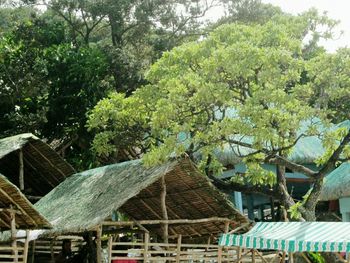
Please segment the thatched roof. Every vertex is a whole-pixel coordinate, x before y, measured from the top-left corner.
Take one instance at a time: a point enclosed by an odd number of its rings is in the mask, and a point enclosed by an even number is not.
[[[15,218],[17,226],[16,225],[17,229],[44,229],[51,228],[51,224],[40,214],[15,185],[8,181],[6,177],[0,174],[0,228],[2,231],[10,229],[10,222],[11,222],[9,209],[16,210]]]
[[[319,198],[319,200],[323,201],[332,200],[336,200],[343,197],[350,197],[350,162],[346,162],[342,164],[337,168],[330,173],[325,179],[324,185],[323,189]]]
[[[165,176],[167,190],[166,201],[169,219],[198,219],[218,216],[232,219],[238,223],[246,223],[247,219],[236,210],[223,194],[210,183],[206,176],[202,175],[189,159],[181,159],[150,168],[146,168],[140,160],[130,161],[94,169],[72,175],[38,202],[34,205],[43,215],[47,217],[54,227],[50,234],[76,233],[92,229],[106,220],[111,220],[111,216],[114,211],[118,210],[135,220],[156,220],[162,218],[160,199],[160,179]],[[186,236],[197,234],[203,235],[223,232],[224,228],[223,223],[211,222],[203,225],[181,226],[170,226],[170,233]]]
[[[38,196],[42,196],[46,194],[60,183],[67,177],[76,171],[65,161],[48,145],[32,134],[28,133],[0,139],[0,172],[4,175],[13,183],[19,187],[19,152],[21,149],[23,153],[24,169],[24,182],[26,195],[27,194]]]

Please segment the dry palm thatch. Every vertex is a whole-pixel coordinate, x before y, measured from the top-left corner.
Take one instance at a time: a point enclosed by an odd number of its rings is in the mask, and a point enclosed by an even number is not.
[[[24,179],[25,193],[36,196],[42,196],[46,194],[65,179],[67,177],[76,171],[65,161],[48,145],[32,134],[27,133],[1,139],[0,140],[0,172],[4,175],[13,183],[19,186],[20,151],[23,153]]]
[[[343,197],[350,197],[350,162],[346,162],[342,164],[337,168],[330,173],[325,179],[325,181],[323,189],[319,198],[319,200],[323,201],[332,200],[336,200]]]
[[[68,233],[77,233],[93,229],[106,220],[110,220],[114,211],[118,210],[126,214],[132,220],[155,220],[162,219],[162,214],[160,196],[161,189],[160,184],[161,179],[164,175],[167,190],[166,199],[166,204],[168,212],[168,219],[197,219],[215,217],[223,217],[232,219],[237,224],[246,223],[247,219],[236,210],[223,194],[211,184],[207,177],[202,174],[189,159],[182,159],[168,162],[164,164],[149,168],[145,167],[140,159],[94,169],[72,175],[38,202],[35,206],[53,225],[53,230],[45,233],[48,235],[56,235]],[[178,234],[185,236],[214,234],[224,231],[224,226],[222,222],[208,222],[203,224],[193,225],[169,225],[169,233]],[[159,225],[155,230],[159,231]]]
[[[11,229],[11,219],[10,214],[12,210],[15,214],[16,226],[17,229],[46,229],[51,228],[51,224],[40,214],[15,185],[8,181],[6,177],[0,174],[0,226],[1,230],[6,230]]]

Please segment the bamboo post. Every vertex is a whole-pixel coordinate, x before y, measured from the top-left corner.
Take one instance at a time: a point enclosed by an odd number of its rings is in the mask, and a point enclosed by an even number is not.
[[[350,263],[350,253],[347,253],[347,263]],[[293,262],[292,261],[292,263],[293,263]]]
[[[35,252],[36,242],[34,239],[32,249],[31,262],[32,263],[34,263],[35,256]]]
[[[24,189],[24,167],[23,156],[23,152],[21,148],[19,151],[19,182],[20,190],[23,191]]]
[[[289,255],[289,261],[290,263],[294,263],[294,257],[293,252],[290,252]]]
[[[253,249],[251,250],[252,256],[252,263],[256,263],[255,256],[255,250]]]
[[[147,263],[148,261],[148,255],[149,241],[150,237],[149,236],[149,232],[145,232],[144,235],[144,262]]]
[[[217,261],[218,263],[222,263],[222,248],[220,245],[218,248],[218,257]]]
[[[177,243],[176,256],[176,263],[179,263],[180,261],[181,251],[182,235],[178,235]]]
[[[240,259],[242,254],[242,250],[241,247],[237,247],[237,253],[236,251],[237,257],[238,262],[236,263],[240,263],[242,262],[238,259]]]
[[[97,259],[97,263],[102,263],[102,249],[101,240],[102,232],[102,228],[100,225],[97,229],[96,234],[96,249]]]
[[[18,262],[18,252],[17,248],[16,231],[15,214],[13,210],[11,210],[10,214],[11,220],[11,234],[12,246],[14,257],[14,262]],[[12,207],[10,208],[12,209]]]
[[[286,256],[286,252],[284,251],[283,250],[282,257],[282,262],[284,263],[285,261]]]
[[[28,255],[29,241],[29,230],[26,230],[25,242],[24,245],[23,258],[23,262],[26,263],[27,263],[28,259]]]
[[[54,262],[55,261],[54,246],[54,241],[56,240],[52,239],[51,239],[50,243],[50,247],[51,261]]]
[[[108,240],[108,263],[111,263],[112,259],[112,248],[113,238],[111,235]]]
[[[230,222],[226,221],[228,222],[225,222],[225,230],[224,230],[226,234],[229,232],[229,228]]]
[[[165,177],[164,175],[161,179],[161,197],[160,195],[161,203],[161,207],[163,220],[168,220],[168,217],[166,205],[166,186]],[[164,223],[163,226],[163,239],[164,243],[168,243],[168,223]]]

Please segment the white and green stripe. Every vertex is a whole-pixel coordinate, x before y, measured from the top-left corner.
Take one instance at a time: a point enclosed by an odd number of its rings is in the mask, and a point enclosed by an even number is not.
[[[239,246],[247,248],[265,249],[278,250],[292,252],[302,252],[306,251],[323,252],[350,252],[350,223],[344,222],[258,222],[250,231],[245,234],[240,235],[230,234],[223,234],[219,241],[219,245],[224,246]]]

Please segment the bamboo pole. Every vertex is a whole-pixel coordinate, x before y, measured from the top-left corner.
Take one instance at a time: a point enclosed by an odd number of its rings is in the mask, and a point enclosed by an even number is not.
[[[290,252],[289,255],[289,259],[290,263],[294,263],[294,256],[293,252]]]
[[[179,263],[180,261],[181,251],[182,235],[178,235],[177,243],[176,256],[176,263]]]
[[[222,262],[222,248],[220,245],[218,248],[218,257],[217,262],[220,263]]]
[[[35,252],[36,242],[34,239],[32,249],[31,262],[32,263],[34,263],[35,256]]]
[[[350,253],[347,253],[347,263],[350,263]],[[292,261],[292,263],[293,263],[293,262]]]
[[[112,248],[113,238],[111,235],[108,240],[108,263],[111,263],[112,259]]]
[[[242,248],[241,247],[237,247],[237,253],[236,251],[237,257],[238,262],[236,263],[241,263],[241,261],[239,259],[241,258],[242,252]]]
[[[148,261],[148,257],[149,241],[150,237],[149,236],[149,232],[145,232],[144,235],[144,263],[147,263]]]
[[[253,249],[251,250],[252,256],[252,263],[256,263],[255,256],[255,250]]]
[[[166,205],[166,186],[165,177],[164,175],[161,179],[161,196],[160,194],[161,204],[162,216],[164,220],[168,220],[168,217]],[[164,222],[162,227],[163,229],[163,239],[164,243],[168,243],[168,223],[166,222]]]
[[[284,251],[283,250],[282,257],[282,263],[286,262],[285,261],[286,256],[286,252]]]
[[[228,233],[229,232],[229,228],[230,222],[226,221],[225,224],[225,228],[224,233]]]
[[[53,263],[55,259],[54,248],[54,243],[55,239],[51,239],[50,244],[50,249],[51,259]]]
[[[232,222],[232,220],[227,218],[214,217],[210,217],[210,218],[191,219],[182,219],[160,220],[150,220],[128,221],[106,221],[102,223],[103,225],[110,226],[132,226],[137,225],[136,222],[139,224],[144,225],[150,225],[169,224],[167,225],[174,224],[192,224],[205,223],[214,221],[221,222]],[[241,229],[249,226],[249,223],[242,225],[242,227],[237,228],[229,232],[230,234],[235,232]]]
[[[18,253],[17,246],[16,233],[16,229],[15,214],[12,210],[10,213],[11,221],[11,234],[12,246],[14,257],[14,262],[18,262]]]
[[[23,191],[24,189],[24,167],[23,156],[23,152],[21,148],[19,151],[19,182],[20,190]]]
[[[247,227],[249,227],[250,223],[246,223],[230,231],[229,234],[232,234],[238,231]]]
[[[312,263],[307,257],[304,253],[300,253],[302,257],[306,260],[307,263]]]
[[[256,255],[257,255],[261,258],[264,263],[268,263],[268,261],[263,257],[262,253],[261,253],[257,250],[255,250]]]
[[[25,242],[24,245],[23,258],[23,262],[26,263],[27,263],[28,259],[28,255],[29,241],[29,230],[26,230]]]
[[[102,263],[102,247],[101,242],[102,232],[102,228],[100,225],[97,229],[96,234],[96,249],[97,259],[97,263]]]

